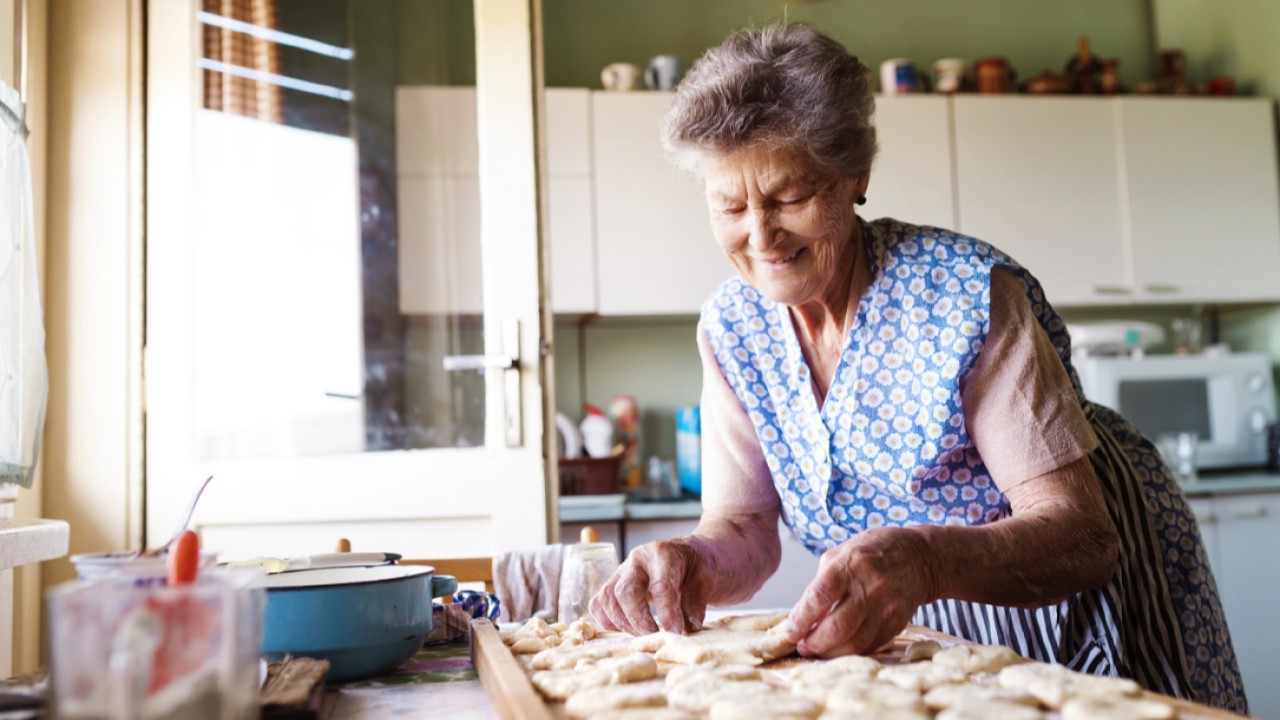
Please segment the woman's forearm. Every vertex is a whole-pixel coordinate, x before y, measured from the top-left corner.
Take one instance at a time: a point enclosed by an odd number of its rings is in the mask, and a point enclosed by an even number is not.
[[[1107,512],[1086,458],[1058,471],[1057,482],[1093,484],[1088,502],[1073,501],[1058,494],[1028,495],[1018,498],[1012,517],[977,527],[918,526],[906,529],[919,537],[928,568],[934,599],[951,598],[1010,606],[1033,607],[1056,603],[1078,592],[1105,585],[1115,573],[1119,552],[1119,537]]]
[[[708,603],[715,605],[729,605],[748,601],[778,568],[781,556],[781,547],[778,534],[777,511],[748,514],[705,514],[696,529],[687,539],[703,559],[710,577]]]

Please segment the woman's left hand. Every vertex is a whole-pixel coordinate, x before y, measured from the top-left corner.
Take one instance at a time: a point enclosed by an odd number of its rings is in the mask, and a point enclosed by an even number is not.
[[[796,643],[800,654],[827,658],[851,654],[868,654],[894,638],[908,623],[918,606],[931,601],[933,583],[929,556],[925,539],[908,528],[878,528],[865,531],[822,555],[817,574],[791,613],[787,633],[789,640]]]

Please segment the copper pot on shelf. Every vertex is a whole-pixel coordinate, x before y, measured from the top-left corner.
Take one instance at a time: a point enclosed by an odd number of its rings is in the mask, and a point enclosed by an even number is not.
[[[1012,92],[1016,76],[1015,71],[1006,59],[1002,57],[989,57],[976,60],[975,67],[976,91],[981,94],[999,94]]]

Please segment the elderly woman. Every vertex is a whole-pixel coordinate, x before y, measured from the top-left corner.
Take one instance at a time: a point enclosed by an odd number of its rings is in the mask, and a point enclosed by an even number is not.
[[[863,221],[856,212],[869,190],[876,145],[866,67],[835,41],[806,25],[774,25],[734,35],[700,59],[680,86],[662,127],[667,152],[703,180],[713,235],[738,272],[704,303],[697,336],[703,362],[704,515],[693,535],[639,547],[591,603],[602,624],[633,633],[697,630],[709,606],[747,601],[779,565],[778,517],[821,560],[816,576],[791,612],[787,633],[802,654],[826,657],[873,651],[912,622],[1085,672],[1133,678],[1148,689],[1242,712],[1247,709],[1234,653],[1194,517],[1151,443],[1114,411],[1085,401],[1071,364],[1069,338],[1035,278],[1012,259],[977,239],[891,220]]]

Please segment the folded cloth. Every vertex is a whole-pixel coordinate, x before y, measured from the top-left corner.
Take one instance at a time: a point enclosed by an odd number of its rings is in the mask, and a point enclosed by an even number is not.
[[[501,554],[494,558],[494,588],[501,605],[500,622],[522,622],[534,616],[553,622],[558,612],[559,587],[564,548],[562,544],[553,544],[531,551],[514,551]]]

